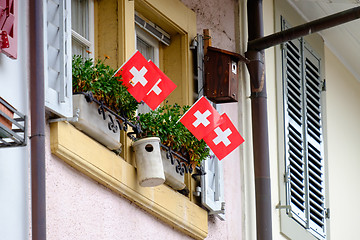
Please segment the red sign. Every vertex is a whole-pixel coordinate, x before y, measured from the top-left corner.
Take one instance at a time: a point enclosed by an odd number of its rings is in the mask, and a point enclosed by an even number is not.
[[[204,140],[220,161],[234,150],[241,144],[245,141],[244,140],[231,121],[227,115],[223,114],[221,117],[221,121],[219,121],[220,124],[214,127],[214,128],[209,134],[204,137]]]
[[[144,98],[154,85],[156,84],[157,80],[155,77],[157,76],[157,71],[148,62],[139,51],[136,51],[134,55],[127,61],[122,65],[116,73],[115,76],[122,76],[123,85],[125,85],[130,94],[139,102],[144,99]]]
[[[149,61],[149,65],[151,65],[156,71],[157,75],[152,76],[156,79],[156,82],[150,90],[146,95],[143,100],[152,110],[155,110],[160,104],[176,87],[176,85],[158,68],[153,62]]]
[[[205,97],[201,97],[200,99],[196,101],[188,111],[181,117],[179,121],[199,140],[200,140],[214,129],[215,126],[219,125],[220,118],[220,114],[216,110],[209,102]]]

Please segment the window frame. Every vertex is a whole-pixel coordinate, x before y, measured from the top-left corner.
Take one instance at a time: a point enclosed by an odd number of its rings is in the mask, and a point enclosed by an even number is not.
[[[136,36],[135,39],[136,43],[135,45],[137,50],[137,39],[139,38],[154,49],[154,59],[152,60],[151,61],[156,64],[155,65],[159,66],[159,53],[160,45],[159,47],[160,42],[149,34],[150,33],[147,33],[139,27],[137,26],[135,26],[135,32]]]
[[[138,26],[136,24],[135,29],[135,48],[141,52],[138,48],[138,38],[153,49],[153,59],[150,60],[155,64],[155,65],[159,67],[159,56],[160,42],[142,29]],[[139,105],[137,111],[136,116],[140,113],[146,113],[151,111],[151,108],[145,103]]]
[[[75,41],[80,44],[84,47],[87,48],[88,53],[87,56],[82,56],[85,57],[89,57],[89,55],[93,54],[95,49],[94,48],[94,21],[94,0],[86,0],[88,4],[87,3],[88,18],[86,21],[87,26],[88,36],[86,37],[77,32],[71,27],[72,42],[73,41]],[[72,55],[74,55],[73,52]]]

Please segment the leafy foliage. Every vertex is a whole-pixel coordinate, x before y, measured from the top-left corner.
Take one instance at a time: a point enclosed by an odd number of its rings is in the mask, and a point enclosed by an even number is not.
[[[141,126],[142,132],[138,137],[142,138],[145,137],[156,136],[160,138],[163,144],[182,154],[184,157],[188,158],[193,165],[199,165],[209,154],[209,150],[206,144],[203,140],[199,141],[192,134],[183,124],[178,121],[183,114],[188,110],[190,106],[184,106],[182,107],[176,104],[170,105],[165,104],[164,106],[158,108],[154,111],[139,115],[137,119]]]
[[[104,63],[105,61],[100,60],[94,61],[91,59],[84,59],[78,55],[74,55],[72,63],[72,75],[73,91],[74,93],[81,92],[86,92],[90,91],[96,99],[102,102],[115,112],[130,119],[132,119],[139,104],[129,93],[124,85],[122,85],[121,77],[117,77],[113,76],[116,71]]]
[[[101,60],[94,61],[91,59],[84,59],[80,56],[74,55],[72,65],[72,71],[73,93],[90,91],[97,100],[102,102],[115,112],[133,121],[140,123],[143,132],[139,134],[139,138],[154,136],[160,137],[162,143],[167,146],[178,152],[186,158],[190,160],[191,164],[198,165],[209,155],[209,150],[206,144],[203,140],[199,141],[178,121],[190,106],[168,105],[167,104],[149,113],[141,114],[135,119],[135,113],[139,104],[130,94],[122,83],[121,77],[114,77],[115,70],[106,64]]]

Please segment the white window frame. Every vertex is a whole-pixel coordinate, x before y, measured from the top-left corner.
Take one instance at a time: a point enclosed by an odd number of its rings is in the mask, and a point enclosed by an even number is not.
[[[160,42],[142,29],[136,25],[135,28],[135,36],[136,34],[135,40],[136,48],[137,50],[137,38],[139,38],[147,44],[151,46],[154,50],[154,58],[152,61],[153,63],[159,67],[159,46]]]

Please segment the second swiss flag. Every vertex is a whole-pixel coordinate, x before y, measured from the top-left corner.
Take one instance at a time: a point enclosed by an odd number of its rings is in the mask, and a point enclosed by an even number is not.
[[[204,137],[204,140],[220,161],[234,150],[241,144],[245,141],[244,140],[231,121],[227,115],[224,113],[221,117],[220,124],[215,127],[209,134]]]
[[[229,118],[226,114],[220,115],[216,110],[205,97],[202,96],[199,100],[195,102],[187,112],[181,117],[179,121],[199,140],[203,139],[219,160],[221,160],[229,154],[245,141],[244,140],[238,131]]]

